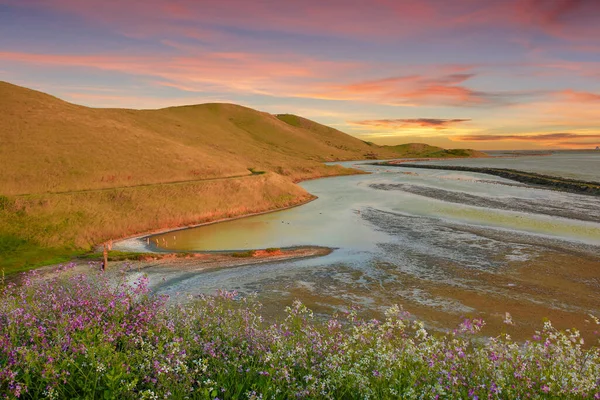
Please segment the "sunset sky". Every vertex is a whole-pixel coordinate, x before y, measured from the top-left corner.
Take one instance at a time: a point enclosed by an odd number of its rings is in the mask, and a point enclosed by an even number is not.
[[[273,113],[295,113],[334,127],[368,141],[384,144],[422,142],[451,148],[504,149],[589,148],[600,146],[600,0],[276,0],[0,0],[0,80],[44,91],[75,103],[98,107],[158,108],[167,106],[212,102],[232,102]]]

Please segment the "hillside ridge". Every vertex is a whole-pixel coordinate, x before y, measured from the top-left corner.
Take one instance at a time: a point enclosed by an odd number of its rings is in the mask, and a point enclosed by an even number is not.
[[[9,167],[0,172],[0,186],[4,195],[88,189],[127,185],[159,183],[192,179],[237,176],[253,170],[272,171],[295,180],[339,173],[339,168],[323,166],[323,162],[329,161],[363,159],[372,154],[384,158],[392,156],[392,152],[384,149],[374,149],[358,139],[315,123],[311,130],[293,126],[270,114],[234,104],[216,103],[170,107],[154,110],[110,109],[91,108],[72,104],[46,94],[3,82],[0,86],[0,135],[3,145],[0,149],[0,156]]]
[[[11,273],[50,263],[66,261],[104,241],[161,229],[174,228],[288,207],[304,203],[314,197],[293,182],[314,178],[357,173],[349,168],[324,165],[326,161],[377,159],[421,156],[422,145],[394,148],[367,143],[335,129],[292,114],[273,115],[235,104],[212,103],[143,110],[87,107],[70,103],[50,95],[4,82],[0,82],[0,199],[0,268]]]

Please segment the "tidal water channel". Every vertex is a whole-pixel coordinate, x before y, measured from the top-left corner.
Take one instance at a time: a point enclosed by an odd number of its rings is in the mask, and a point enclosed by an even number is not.
[[[242,295],[256,294],[268,314],[276,315],[295,299],[301,300],[319,315],[327,316],[357,306],[365,317],[381,317],[384,310],[397,303],[434,329],[448,329],[457,325],[463,317],[484,317],[490,333],[504,330],[518,336],[527,336],[547,318],[561,328],[577,327],[585,332],[597,329],[586,322],[589,314],[600,314],[600,197],[557,192],[478,173],[373,166],[363,162],[340,163],[364,170],[372,174],[321,179],[302,183],[305,190],[319,197],[315,201],[293,209],[168,233],[158,237],[168,250],[193,251],[238,250],[309,245],[327,246],[335,249],[330,255],[318,258],[228,268],[191,271],[174,268],[146,269],[156,291],[181,299],[198,294],[213,294],[217,289],[236,290]],[[504,167],[600,182],[600,152],[593,153],[558,153],[551,156],[445,161],[441,164]],[[503,324],[506,311],[512,315],[515,325],[508,327]]]

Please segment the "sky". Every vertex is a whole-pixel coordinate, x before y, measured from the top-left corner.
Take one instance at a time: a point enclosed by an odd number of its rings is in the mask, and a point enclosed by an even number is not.
[[[334,127],[366,141],[384,144],[419,142],[450,148],[503,149],[579,149],[600,147],[600,0],[118,0],[0,0],[0,80],[40,90],[74,103],[95,107],[156,108],[212,102],[232,102],[272,113],[295,113]]]

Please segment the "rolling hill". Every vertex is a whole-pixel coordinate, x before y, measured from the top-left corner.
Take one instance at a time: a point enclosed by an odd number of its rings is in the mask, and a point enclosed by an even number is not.
[[[61,262],[104,241],[159,229],[173,228],[296,205],[314,197],[293,182],[318,177],[357,173],[347,168],[323,165],[326,161],[408,157],[456,156],[454,152],[416,144],[404,146],[379,146],[367,143],[334,129],[295,115],[285,114],[276,116],[233,104],[207,104],[148,110],[90,108],[69,103],[46,94],[0,81],[0,268],[10,273],[31,268],[41,264]]]
[[[296,126],[267,113],[232,104],[206,104],[153,110],[97,109],[71,104],[46,94],[0,82],[0,158],[7,167],[0,170],[0,192],[5,195],[103,188],[244,175],[250,174],[249,169],[277,172],[294,180],[340,173],[339,168],[322,166],[322,162],[365,158],[367,154],[383,158],[393,156],[391,150],[373,147],[353,137],[311,121],[310,127]]]

